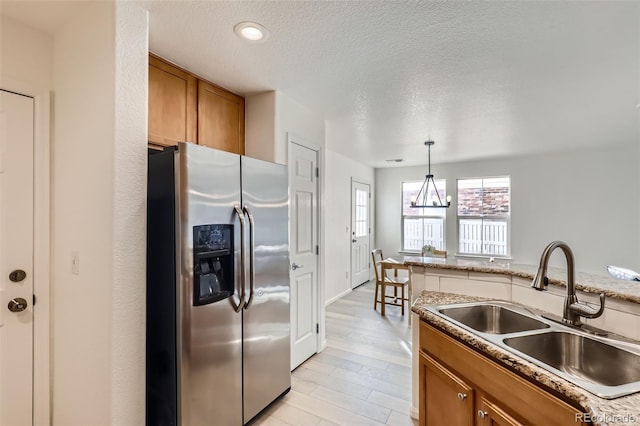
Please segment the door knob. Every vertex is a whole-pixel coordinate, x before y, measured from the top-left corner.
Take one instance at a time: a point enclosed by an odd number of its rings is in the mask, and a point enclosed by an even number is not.
[[[27,307],[27,301],[23,298],[13,298],[8,304],[8,309],[12,312],[20,312],[24,311]]]
[[[302,268],[305,266],[303,265],[299,265],[295,263],[293,263],[291,267],[292,270],[296,270],[300,268]]]
[[[13,271],[9,274],[9,277],[10,281],[15,282],[19,282],[25,279],[26,277],[26,272],[22,270],[18,269]]]
[[[457,395],[458,399],[462,401],[466,399],[467,398],[467,394],[462,393],[458,393]]]
[[[480,410],[479,410],[477,414],[480,419],[485,419],[487,417],[488,413],[486,411]]]
[[[352,239],[352,242],[355,243],[358,241],[356,239]]]

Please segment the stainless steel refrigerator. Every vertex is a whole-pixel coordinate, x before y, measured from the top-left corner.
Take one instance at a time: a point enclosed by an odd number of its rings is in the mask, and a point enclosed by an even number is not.
[[[288,175],[286,166],[271,163],[187,143],[180,143],[176,148],[149,155],[148,188],[147,273],[146,424],[150,426],[178,425],[185,426],[217,425],[232,426],[246,424],[269,404],[290,389],[289,257],[288,246]]]

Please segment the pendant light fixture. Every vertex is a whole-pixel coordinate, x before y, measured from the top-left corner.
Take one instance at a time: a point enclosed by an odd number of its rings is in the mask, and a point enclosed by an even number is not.
[[[414,201],[411,202],[411,207],[416,208],[449,208],[451,201],[451,196],[446,196],[446,203],[442,200],[435,184],[434,177],[431,173],[430,154],[431,147],[436,142],[429,140],[423,143],[428,147],[428,173],[422,186]],[[432,186],[434,195],[429,200],[429,190]]]

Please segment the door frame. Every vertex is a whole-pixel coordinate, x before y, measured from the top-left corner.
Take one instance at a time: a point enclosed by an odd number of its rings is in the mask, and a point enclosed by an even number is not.
[[[369,251],[371,251],[372,243],[372,200],[373,202],[372,189],[373,185],[366,179],[361,179],[351,176],[350,187],[351,194],[350,198],[351,204],[350,230],[349,241],[353,239],[353,234],[354,213],[353,206],[354,202],[353,197],[353,187],[354,183],[365,185],[369,187],[368,213],[368,233]],[[353,247],[350,242],[350,277],[351,281],[350,286],[350,291],[357,287],[353,287]],[[369,269],[369,273],[367,277],[369,281],[372,277],[372,266],[370,263]]]
[[[318,201],[317,205],[318,221],[318,227],[317,231],[319,248],[318,261],[318,269],[317,302],[317,312],[318,316],[319,332],[316,337],[317,352],[321,352],[327,346],[325,327],[325,311],[324,296],[325,292],[324,285],[324,255],[325,239],[322,231],[324,227],[325,216],[323,212],[324,204],[324,172],[325,154],[322,145],[309,140],[293,132],[287,132],[287,164],[290,164],[291,143],[295,143],[309,149],[316,151],[318,155],[318,163],[319,177],[317,181],[318,187]]]
[[[33,332],[33,425],[51,425],[50,368],[50,269],[50,198],[51,128],[50,124],[51,104],[50,90],[0,74],[0,88],[15,93],[32,97],[34,102],[34,195],[33,290],[36,299],[37,311],[34,307]]]

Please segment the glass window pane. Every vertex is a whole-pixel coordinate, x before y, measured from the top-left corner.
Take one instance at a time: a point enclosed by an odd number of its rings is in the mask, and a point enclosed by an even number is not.
[[[420,251],[424,245],[430,244],[441,250],[444,249],[444,219],[440,218],[412,218],[408,217],[404,219],[404,250],[411,250]]]
[[[459,229],[458,233],[459,237],[459,252],[469,254],[482,254],[482,219],[459,219]]]
[[[444,217],[446,213],[446,209],[430,208],[419,208],[411,207],[411,202],[415,201],[425,181],[419,181],[415,182],[402,182],[402,214],[406,216],[440,216]],[[446,179],[438,179],[434,181],[443,204],[446,203]],[[432,185],[429,185],[427,192],[427,200],[437,200],[436,194]]]
[[[510,212],[510,177],[499,177],[497,178],[475,179],[464,179],[458,180],[458,190],[457,199],[459,216],[508,216]]]
[[[356,188],[355,193],[355,209],[354,213],[355,219],[355,227],[354,231],[356,237],[362,237],[368,235],[368,206],[369,202],[368,197],[368,192]]]
[[[482,179],[463,179],[458,180],[457,207],[459,216],[481,216],[483,211],[483,192]]]
[[[422,182],[402,182],[402,214],[411,216],[422,215],[421,210],[425,209],[417,209],[411,207],[411,202],[415,200],[422,185]]]
[[[491,220],[483,220],[482,229],[483,245],[482,252],[489,255],[507,255],[507,221]]]
[[[447,210],[443,208],[419,208],[411,207],[411,203],[415,201],[418,194],[422,188],[424,181],[402,182],[402,203],[403,225],[403,250],[416,251],[421,251],[422,247],[427,244],[432,245],[441,250],[445,250],[444,231],[444,223]],[[435,180],[435,184],[439,195],[443,204],[446,203],[446,179]],[[437,199],[436,193],[432,185],[428,185],[427,200]]]
[[[510,211],[509,205],[510,203],[510,189],[509,178],[491,178],[484,180],[484,189],[483,194],[484,198],[483,203],[483,214],[486,216],[508,216]]]
[[[505,256],[509,254],[508,244],[509,240],[508,230],[509,226],[508,218],[510,214],[510,176],[502,177],[470,179],[458,179],[459,253]],[[503,217],[506,219],[493,219],[496,217]]]

